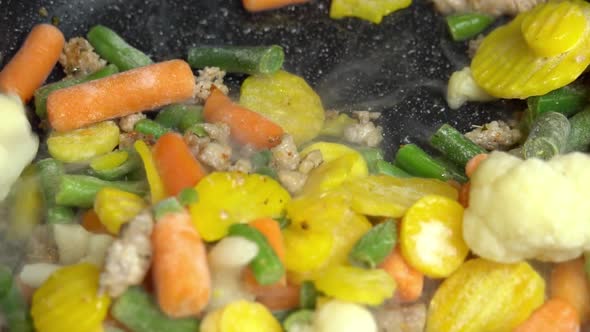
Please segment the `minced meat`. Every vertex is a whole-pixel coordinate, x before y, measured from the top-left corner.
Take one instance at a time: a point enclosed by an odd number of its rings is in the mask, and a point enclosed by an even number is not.
[[[279,181],[291,194],[295,194],[302,190],[307,180],[307,175],[303,173],[297,171],[285,170],[278,170],[277,174]]]
[[[221,171],[226,170],[230,167],[231,163],[232,150],[230,146],[228,145],[216,142],[210,142],[203,147],[200,151],[198,155],[198,159],[205,164],[215,170]]]
[[[531,9],[538,4],[546,2],[546,0],[433,0],[437,10],[446,15],[456,12],[475,12],[488,14],[497,16],[506,15],[514,15]]]
[[[271,149],[272,154],[272,158],[271,163],[275,168],[293,171],[297,169],[300,161],[300,156],[298,152],[297,147],[291,135],[285,134],[283,136],[280,144]]]
[[[314,150],[310,152],[302,159],[298,167],[298,171],[304,174],[307,174],[312,170],[317,167],[323,162],[323,158],[322,154],[320,150]]]
[[[230,91],[224,83],[223,79],[226,73],[226,72],[217,67],[206,67],[203,69],[198,71],[199,74],[196,78],[196,97],[202,101],[206,100],[209,97],[211,88],[214,86],[225,94],[226,94]]]
[[[364,111],[360,111],[352,113],[358,118],[358,123],[347,126],[344,130],[344,138],[347,142],[364,145],[371,147],[376,147],[383,141],[383,128],[375,125],[372,121],[378,119],[380,115],[380,113]]]
[[[251,160],[243,158],[239,158],[234,164],[230,166],[228,170],[231,171],[235,171],[243,173],[251,173],[252,171],[252,165]]]
[[[82,77],[95,72],[106,66],[106,61],[100,58],[98,54],[94,52],[94,48],[92,46],[85,38],[80,37],[76,37],[70,39],[65,45],[59,58],[59,62],[63,67],[65,74],[69,77]]]
[[[465,134],[466,137],[478,145],[488,150],[506,150],[518,143],[522,136],[522,135],[519,129],[512,127],[507,123],[501,120],[497,120],[477,127],[472,131]]]

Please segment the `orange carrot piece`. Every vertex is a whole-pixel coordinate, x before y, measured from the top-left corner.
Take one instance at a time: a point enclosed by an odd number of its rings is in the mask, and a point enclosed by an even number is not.
[[[180,135],[175,133],[166,133],[160,137],[154,146],[152,151],[155,164],[159,174],[164,184],[165,189],[168,195],[175,196],[184,189],[196,185],[206,174],[204,167],[194,158],[188,146]]]
[[[308,2],[310,0],[242,0],[243,5],[245,9],[251,12],[255,12],[269,10],[278,8],[290,5],[300,4]]]
[[[88,232],[100,234],[111,234],[104,226],[100,221],[99,217],[93,209],[89,209],[83,213],[82,218],[82,225]]]
[[[287,310],[297,308],[300,303],[300,287],[295,285],[286,284],[284,285],[277,283],[270,285],[259,285],[250,269],[245,269],[242,274],[242,281],[246,290],[254,295],[256,300],[266,306],[271,310]]]
[[[461,205],[466,209],[469,205],[470,182],[466,183],[460,187],[458,200]]]
[[[423,290],[424,279],[424,275],[410,266],[405,260],[401,254],[399,247],[396,247],[385,259],[379,266],[379,267],[387,272],[395,281],[397,285],[397,294],[399,295],[399,299],[404,302],[410,302],[415,301],[420,298]]]
[[[584,268],[584,262],[582,258],[556,264],[551,273],[550,286],[550,298],[559,298],[568,302],[576,308],[581,323],[585,323],[590,317],[590,289]]]
[[[283,264],[285,259],[286,251],[284,243],[283,236],[281,231],[280,226],[276,221],[270,218],[262,218],[250,222],[250,226],[254,227],[263,234]],[[283,285],[283,286],[287,284],[286,276],[283,276],[277,284]]]
[[[513,332],[576,332],[580,331],[580,324],[578,315],[576,310],[569,302],[557,298],[549,300],[544,304],[532,313],[528,319],[516,328],[515,328]]]
[[[470,178],[473,174],[481,162],[488,158],[488,154],[478,154],[468,161],[465,167],[465,171],[466,175]]]
[[[53,25],[47,24],[39,24],[34,27],[29,34],[21,47],[15,55],[0,73],[0,91],[17,94],[25,104],[32,98],[36,89],[40,87],[50,74],[57,62],[64,46],[65,39],[61,31]]]
[[[151,236],[153,251],[152,275],[155,291],[161,310],[169,316],[175,318],[194,316],[200,314],[209,302],[211,290],[211,281],[206,254],[206,248],[197,231],[192,224],[189,214],[184,212],[170,213],[159,219],[154,228]]]
[[[58,131],[68,131],[106,120],[121,117],[142,111],[154,109],[168,104],[185,101],[192,98],[195,87],[195,80],[191,67],[183,60],[171,60],[138,68],[93,81],[54,91],[49,96],[47,102],[48,119],[52,127]]]
[[[281,137],[284,133],[282,128],[262,115],[233,103],[230,98],[225,95],[219,90],[214,88],[206,101],[204,109],[204,117],[206,121],[211,123],[220,122],[227,124],[230,127],[231,135],[237,142],[244,145],[249,144],[258,149],[271,148],[280,143]]]

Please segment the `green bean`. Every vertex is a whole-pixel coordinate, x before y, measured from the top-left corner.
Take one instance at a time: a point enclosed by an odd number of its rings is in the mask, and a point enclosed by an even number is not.
[[[360,152],[364,159],[367,165],[370,172],[371,173],[376,173],[377,171],[376,165],[378,161],[380,161],[384,160],[384,158],[382,150],[378,148],[364,147],[366,148],[361,148],[357,150]]]
[[[111,187],[139,195],[145,195],[147,188],[145,181],[137,181],[133,182],[127,181],[107,181],[87,175],[63,175],[60,180],[56,195],[56,202],[61,205],[85,208],[89,208],[93,206],[94,200],[97,192],[106,187]]]
[[[194,318],[174,319],[169,317],[160,310],[158,306],[150,295],[140,287],[135,286],[128,289],[119,297],[115,300],[110,312],[115,319],[120,322],[133,332],[159,332],[163,331],[170,332],[194,332],[199,330],[199,321]]]
[[[72,208],[65,206],[54,206],[47,209],[47,218],[46,222],[49,224],[56,224],[73,223],[75,220],[75,214]]]
[[[392,219],[375,226],[361,237],[354,246],[349,254],[349,261],[353,264],[368,268],[374,268],[386,258],[393,249],[395,245],[397,236],[396,231],[396,227]]]
[[[454,41],[463,41],[471,38],[480,33],[493,23],[495,19],[493,16],[479,13],[460,13],[458,14],[453,14],[446,17],[446,21],[450,32]]]
[[[239,46],[207,47],[199,47],[191,48],[188,53],[188,61],[192,68],[217,67],[228,72],[252,74],[271,74],[281,69],[284,61],[284,53],[282,47],[275,45],[269,46],[257,46],[253,47]]]
[[[110,64],[105,67],[95,72],[84,77],[68,79],[45,85],[35,91],[35,112],[40,118],[44,118],[46,115],[46,105],[49,94],[54,91],[90,81],[109,76],[119,72],[118,68],[112,64]]]
[[[577,84],[572,84],[550,92],[542,96],[536,96],[528,98],[527,101],[528,109],[531,110],[532,116],[532,120],[534,120],[541,114],[548,112],[555,112],[563,114],[567,117],[571,116],[580,111],[588,104],[589,90],[587,87]]]
[[[293,312],[289,314],[283,323],[283,326],[286,332],[292,332],[305,331],[312,330],[311,326],[313,321],[314,311],[307,309],[302,309]]]
[[[174,197],[170,197],[159,202],[153,207],[155,219],[158,220],[162,218],[166,215],[172,213],[177,213],[183,211],[183,205],[179,201],[179,200]]]
[[[87,35],[87,39],[99,55],[110,63],[115,64],[121,71],[125,71],[131,69],[152,64],[153,62],[149,57],[139,50],[130,45],[114,31],[102,25],[96,25],[90,29]]]
[[[396,155],[395,163],[403,170],[414,176],[439,179],[439,180],[446,181],[452,179],[452,177],[446,166],[441,163],[430,156],[423,150],[415,144],[407,144],[399,149]]]
[[[69,207],[58,205],[56,201],[57,190],[58,190],[60,180],[65,173],[63,165],[61,162],[51,158],[47,158],[37,162],[40,178],[41,189],[45,204],[45,211],[47,223],[51,224],[62,223],[72,223],[74,220],[74,211]]]
[[[193,204],[198,202],[199,198],[198,192],[193,188],[184,188],[178,195],[178,199],[182,205],[186,206],[187,205]]]
[[[234,236],[241,236],[255,243],[258,247],[258,252],[255,258],[251,261],[250,266],[257,282],[262,285],[268,285],[279,281],[285,275],[285,269],[279,258],[263,234],[256,229],[245,224],[232,224],[229,229],[229,235]]]
[[[565,150],[571,126],[569,121],[563,114],[555,112],[547,112],[541,114],[534,122],[528,137],[523,145],[523,154],[526,159],[531,158],[538,158],[547,160],[557,155]]]
[[[590,108],[576,114],[569,119],[571,128],[566,145],[565,151],[568,152],[574,151],[587,152],[590,150]]]
[[[316,307],[317,297],[317,291],[312,281],[307,280],[302,282],[300,288],[300,307],[304,309],[313,309]]]
[[[134,125],[134,130],[144,135],[150,136],[157,139],[163,135],[170,131],[170,129],[153,120],[149,119],[141,119]]]
[[[403,178],[411,177],[411,175],[395,165],[384,160],[380,160],[376,162],[375,166],[376,174],[387,175],[396,177]]]
[[[92,176],[95,176],[103,180],[107,180],[109,181],[122,179],[130,174],[134,171],[138,170],[143,171],[142,164],[140,158],[137,153],[133,150],[128,150],[128,159],[120,165],[111,169],[99,170],[93,169],[91,168],[88,173]]]
[[[203,106],[195,105],[173,104],[166,107],[156,115],[155,121],[168,128],[184,132],[195,124],[201,123],[204,121],[203,114]]]
[[[188,129],[184,132],[193,134],[199,137],[207,137],[208,135],[207,131],[204,128],[202,124],[198,123],[197,123],[188,128]]]
[[[14,332],[33,332],[34,330],[32,322],[27,305],[18,285],[15,281],[11,271],[7,266],[0,266],[0,309],[6,321],[9,331]]]
[[[486,153],[487,151],[471,141],[453,127],[447,124],[444,124],[431,136],[430,141],[431,145],[443,154],[448,159],[463,169],[468,161],[478,154]]]

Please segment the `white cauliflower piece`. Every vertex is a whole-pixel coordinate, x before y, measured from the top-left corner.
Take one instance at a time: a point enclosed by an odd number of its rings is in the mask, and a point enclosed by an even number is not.
[[[590,195],[590,189],[587,184],[590,183],[590,156],[580,153],[574,153],[558,156],[548,161],[537,159],[522,160],[508,153],[495,151],[478,168],[471,180],[470,203],[464,214],[463,235],[466,242],[474,253],[484,258],[503,263],[511,263],[527,259],[556,262],[570,260],[590,249],[590,216],[587,211],[587,199]]]
[[[464,104],[469,101],[477,101],[482,102],[495,100],[495,98],[491,96],[476,84],[469,67],[466,67],[461,70],[454,72],[449,79],[447,93],[447,103],[451,109],[458,109]]]
[[[51,274],[61,267],[60,265],[47,263],[37,263],[33,264],[28,264],[24,265],[19,275],[20,281],[24,284],[30,287],[35,288],[39,287],[48,279]]]
[[[103,265],[104,259],[106,255],[108,248],[114,240],[112,236],[104,234],[95,234],[88,232],[85,228],[78,224],[54,224],[53,229],[54,238],[58,249],[59,257],[59,263],[65,265],[74,264],[80,262],[87,262],[92,263],[99,267]]]
[[[313,321],[313,331],[316,332],[377,332],[377,325],[373,316],[369,310],[364,307],[357,304],[345,302],[337,300],[333,300],[319,307],[315,314]]]

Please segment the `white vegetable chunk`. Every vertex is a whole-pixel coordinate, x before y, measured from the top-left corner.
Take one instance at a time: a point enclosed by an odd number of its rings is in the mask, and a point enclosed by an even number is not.
[[[336,300],[332,300],[318,308],[314,316],[313,329],[314,332],[377,332],[377,325],[373,316],[369,310],[362,306],[355,304]]]
[[[449,79],[447,93],[447,103],[451,109],[458,109],[464,104],[469,101],[476,101],[480,102],[491,101],[495,99],[482,89],[477,84],[473,78],[471,71],[469,67],[465,67],[460,71],[454,72]]]
[[[33,288],[37,288],[41,286],[53,272],[60,268],[61,266],[56,264],[42,263],[37,263],[33,264],[28,264],[24,265],[19,275],[21,282],[28,286]]]

